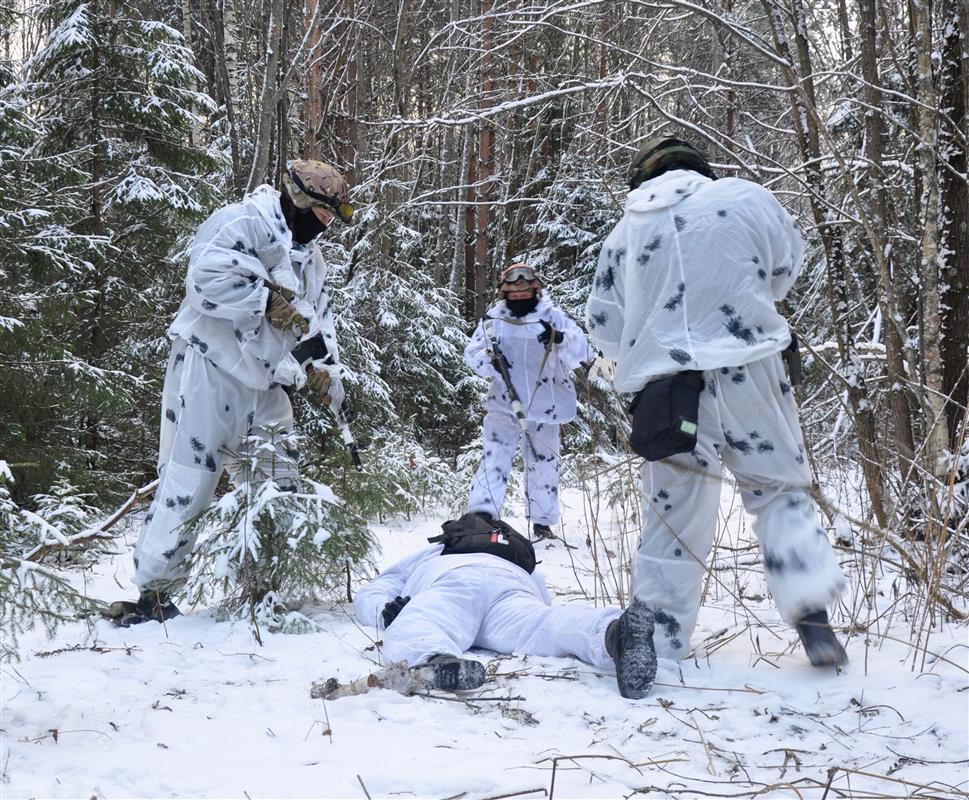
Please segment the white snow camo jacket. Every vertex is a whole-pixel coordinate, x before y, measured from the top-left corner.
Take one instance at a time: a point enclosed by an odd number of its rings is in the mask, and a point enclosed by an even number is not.
[[[525,416],[530,421],[560,424],[574,419],[576,412],[576,393],[571,373],[584,361],[591,361],[595,356],[584,333],[577,325],[542,295],[534,311],[521,317],[513,316],[504,301],[493,306],[476,328],[464,354],[466,364],[478,375],[491,381],[486,410],[512,414],[511,401],[500,375],[493,367],[488,352],[491,348],[489,337],[493,337],[509,363],[511,380],[525,410]],[[564,334],[563,342],[554,346],[546,359],[546,347],[536,339],[543,329],[540,320],[544,320]]]
[[[622,393],[636,393],[652,379],[680,371],[740,366],[781,351],[790,343],[790,328],[773,304],[784,297],[799,274],[803,259],[803,238],[800,228],[768,189],[738,178],[712,180],[689,170],[674,170],[648,181],[628,194],[624,215],[603,244],[586,314],[591,340],[616,366],[614,385]]]
[[[504,574],[510,587],[529,592],[540,602],[547,606],[551,605],[551,600],[544,577],[539,570],[529,574],[519,567],[496,555],[486,553],[452,554],[442,556],[443,544],[437,544],[422,549],[403,558],[386,569],[355,594],[353,603],[357,621],[364,626],[382,626],[381,612],[386,604],[398,596],[413,598],[433,585],[440,576],[455,569],[470,567],[481,567],[493,573],[497,570]]]
[[[263,184],[239,202],[216,211],[200,227],[192,244],[186,280],[186,295],[168,334],[181,338],[224,371],[251,388],[266,390],[273,383],[302,386],[306,375],[290,353],[300,340],[293,331],[274,329],[265,316],[269,289],[263,284],[266,279],[295,292],[294,306],[310,321],[310,332],[300,338],[304,340],[322,334],[328,351],[339,362],[335,331],[325,284],[326,271],[318,245],[314,243],[304,247],[294,243],[279,203],[279,192]]]

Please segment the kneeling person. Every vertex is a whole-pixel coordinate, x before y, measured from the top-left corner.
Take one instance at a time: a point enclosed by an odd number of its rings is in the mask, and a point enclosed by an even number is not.
[[[650,614],[636,601],[625,612],[617,608],[590,608],[577,605],[553,606],[543,576],[536,570],[532,544],[505,523],[482,514],[469,514],[443,525],[444,534],[431,540],[435,544],[397,562],[358,593],[353,604],[361,625],[384,625],[383,654],[388,662],[407,662],[411,667],[432,666],[434,688],[457,690],[478,688],[484,681],[484,668],[479,662],[462,658],[470,647],[480,647],[502,653],[560,657],[576,657],[600,669],[615,669],[621,695],[640,699],[650,690],[656,669]]]

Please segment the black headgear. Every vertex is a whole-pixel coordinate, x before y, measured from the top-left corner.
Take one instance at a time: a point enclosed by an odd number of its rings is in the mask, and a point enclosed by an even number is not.
[[[687,169],[692,170],[712,179],[717,178],[706,159],[690,143],[671,137],[657,137],[646,142],[637,153],[630,165],[628,175],[629,189],[635,189],[644,182],[673,169]]]

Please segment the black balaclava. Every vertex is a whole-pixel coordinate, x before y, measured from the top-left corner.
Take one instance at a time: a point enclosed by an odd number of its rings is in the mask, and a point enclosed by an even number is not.
[[[537,307],[539,300],[537,290],[532,297],[525,299],[506,299],[505,302],[511,314],[516,317],[522,317],[532,312]]]
[[[284,191],[280,195],[280,204],[287,224],[292,232],[294,241],[303,245],[310,243],[317,236],[325,230],[327,226],[319,221],[312,209],[299,209],[292,202],[288,194]]]

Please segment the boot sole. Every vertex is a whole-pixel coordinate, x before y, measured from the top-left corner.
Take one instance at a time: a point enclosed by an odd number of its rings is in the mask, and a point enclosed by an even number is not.
[[[811,626],[799,625],[797,631],[806,654],[812,666],[817,667],[840,667],[849,661],[846,652],[830,627],[822,626]]]
[[[431,683],[435,689],[446,691],[466,691],[480,688],[485,680],[485,668],[480,662],[468,659],[461,659],[433,665],[433,674]]]
[[[657,668],[655,648],[653,641],[654,623],[654,615],[646,606],[638,601],[634,601],[623,613],[619,619],[618,644],[620,654],[616,662],[616,674],[620,694],[626,699],[641,699],[648,694],[653,684]]]

